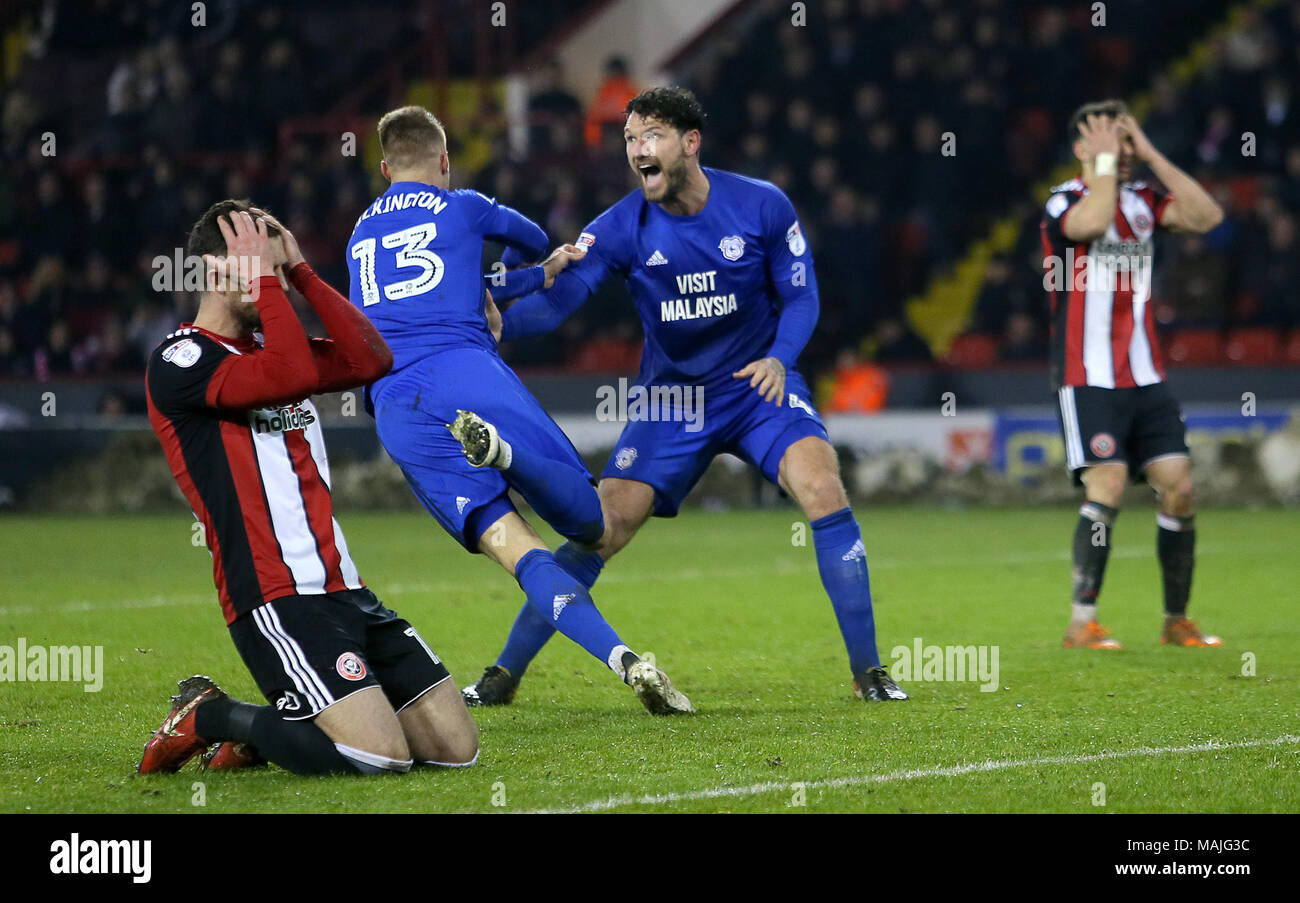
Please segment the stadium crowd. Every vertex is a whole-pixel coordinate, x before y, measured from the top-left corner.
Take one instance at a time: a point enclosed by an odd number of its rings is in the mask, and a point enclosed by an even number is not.
[[[1223,16],[1224,2],[1162,12],[1158,4],[1118,6],[1089,55],[1073,52],[1090,28],[1089,8],[999,0],[828,0],[809,13],[806,27],[790,27],[790,4],[764,0],[690,50],[675,69],[709,111],[703,162],[774,181],[791,195],[813,247],[821,290],[822,319],[802,363],[811,375],[828,369],[848,351],[882,363],[928,361],[932,351],[908,326],[903,307],[998,217],[1012,211],[1024,221],[1016,248],[990,265],[968,330],[991,336],[1002,361],[1044,358],[1046,316],[1037,225],[1044,199],[1032,193],[1066,158],[1065,122],[1083,100],[1155,89],[1145,128],[1155,144],[1214,190],[1229,211],[1227,220],[1207,236],[1163,238],[1155,303],[1162,328],[1258,326],[1281,332],[1300,327],[1297,219],[1300,203],[1300,0],[1250,15],[1211,46],[1210,59],[1184,84],[1163,74],[1172,58]],[[360,156],[341,155],[337,143],[286,133],[287,121],[331,113],[339,97],[420,32],[401,15],[373,16],[363,40],[347,15],[313,16],[308,30],[290,3],[210,4],[214,18],[204,29],[189,28],[187,3],[82,1],[51,3],[27,32],[24,57],[0,93],[0,376],[139,372],[151,347],[194,309],[185,293],[156,291],[154,258],[183,245],[185,229],[214,198],[249,196],[277,211],[333,284],[347,282],[343,249],[357,215],[380,186]],[[483,167],[457,179],[517,207],[562,242],[630,188],[621,138],[621,104],[638,86],[620,59],[609,60],[600,92],[589,105],[570,92],[558,62],[532,68],[528,149],[511,147],[502,122]],[[523,343],[509,352],[516,364],[625,371],[637,362],[640,328],[620,286],[609,286],[562,328],[559,341]],[[455,167],[458,123],[448,121]]]

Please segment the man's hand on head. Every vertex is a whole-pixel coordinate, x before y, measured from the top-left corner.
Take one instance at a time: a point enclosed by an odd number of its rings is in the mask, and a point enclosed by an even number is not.
[[[226,254],[220,257],[210,254],[204,256],[205,263],[218,280],[215,288],[224,291],[253,291],[249,300],[256,300],[257,281],[261,276],[276,276],[276,256],[264,218],[255,218],[246,211],[234,211],[227,217],[218,217],[217,224],[226,244]]]
[[[1158,153],[1133,116],[1128,113],[1123,113],[1115,120],[1121,134],[1127,134],[1133,142],[1135,155],[1138,160],[1145,163],[1151,162]]]
[[[258,208],[254,207],[249,210],[254,216],[261,217],[271,226],[279,231],[284,253],[282,262],[286,270],[290,271],[299,264],[306,262],[295,237],[276,217]]]
[[[1116,117],[1101,116],[1093,114],[1086,117],[1085,121],[1079,124],[1080,141],[1082,145],[1084,159],[1090,162],[1094,161],[1099,154],[1106,153],[1118,156],[1119,150],[1119,129]]]

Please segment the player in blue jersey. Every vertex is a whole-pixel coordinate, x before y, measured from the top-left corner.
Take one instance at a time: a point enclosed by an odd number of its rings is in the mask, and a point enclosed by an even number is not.
[[[865,549],[840,478],[837,458],[795,363],[816,324],[819,303],[811,255],[791,203],[775,185],[699,165],[704,112],[689,90],[662,87],[647,90],[628,103],[624,130],[628,161],[642,186],[597,217],[578,238],[586,256],[557,275],[550,289],[521,298],[503,313],[503,338],[516,339],[553,330],[611,276],[624,278],[642,320],[646,340],[636,383],[651,400],[648,419],[631,416],[599,485],[607,529],[595,551],[567,543],[556,555],[588,589],[594,584],[605,562],[627,544],[649,516],[671,517],[717,453],[731,452],[752,463],[796,500],[811,523],[820,575],[847,645],[855,695],[873,701],[908,699],[881,666],[877,649]],[[499,704],[511,701],[524,670],[554,630],[527,605],[519,615],[497,662],[465,694],[468,704]],[[703,395],[703,419],[691,407]]]
[[[561,564],[512,505],[507,490],[514,487],[541,517],[577,548],[599,541],[605,532],[601,504],[591,477],[573,446],[500,357],[487,318],[496,312],[479,271],[485,238],[507,244],[506,265],[540,257],[548,245],[544,231],[522,215],[472,190],[450,191],[450,166],[444,129],[427,109],[412,106],[391,111],[378,122],[383,174],[392,184],[359,218],[348,246],[352,302],[363,310],[393,351],[393,371],[370,386],[367,396],[383,446],[399,466],[421,503],[464,548],[495,560],[518,580],[538,621],[569,636],[628,683],[651,712],[662,714],[693,712],[691,704],[656,666],[631,652],[597,610],[586,587]],[[501,294],[548,286],[568,254],[563,248],[541,266],[514,275]],[[528,455],[511,455],[511,448],[528,449]]]

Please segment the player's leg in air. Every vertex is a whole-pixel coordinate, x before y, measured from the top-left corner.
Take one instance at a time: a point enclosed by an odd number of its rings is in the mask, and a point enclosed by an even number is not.
[[[452,766],[473,765],[478,753],[477,730],[447,670],[415,629],[364,589],[318,596],[285,597],[266,603],[231,623],[232,638],[270,705],[255,705],[232,698],[208,678],[196,676],[180,682],[170,714],[146,745],[139,772],[174,772],[206,748],[203,767],[220,770],[247,767],[270,761],[300,775],[405,773],[414,764]]]
[[[376,413],[381,442],[403,471],[420,501],[465,548],[487,555],[513,576],[525,593],[528,616],[573,640],[630,686],[648,710],[655,714],[693,713],[689,699],[674,687],[664,672],[632,652],[599,612],[586,585],[566,569],[509,501],[508,489],[514,487],[537,513],[572,544],[597,541],[605,531],[600,500],[582,461],[564,434],[501,361],[469,350],[444,354],[440,367],[462,373],[472,369],[477,376],[446,392],[430,386],[419,395],[418,407],[377,406]],[[443,408],[452,396],[471,409]]]

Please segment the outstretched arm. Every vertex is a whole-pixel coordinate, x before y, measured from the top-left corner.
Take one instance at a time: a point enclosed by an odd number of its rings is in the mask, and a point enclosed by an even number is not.
[[[519,270],[498,270],[486,278],[494,293],[493,297],[499,301],[506,301],[551,288],[555,278],[570,262],[581,260],[585,253],[583,249],[571,244],[565,244],[554,250],[542,264]],[[503,254],[502,265],[506,260]]]
[[[520,299],[502,314],[502,333],[499,339],[506,341],[540,335],[554,330],[586,301],[591,292],[584,281],[571,273],[559,273],[549,290],[531,294]]]
[[[486,238],[506,243],[507,249],[502,259],[509,269],[540,258],[546,249],[548,241],[545,231],[537,224],[512,208],[498,203],[477,192],[466,192],[464,196],[470,199],[469,209],[472,227]]]

